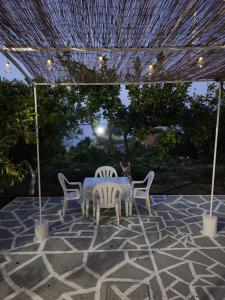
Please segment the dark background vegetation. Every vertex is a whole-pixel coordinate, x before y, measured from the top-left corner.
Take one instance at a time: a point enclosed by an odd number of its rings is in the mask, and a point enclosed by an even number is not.
[[[216,111],[216,106],[218,98],[218,89],[216,85],[210,85],[205,95],[189,94],[189,84],[155,84],[150,86],[127,86],[129,98],[129,102],[125,103],[120,98],[120,86],[101,86],[73,87],[69,90],[65,87],[38,87],[38,105],[40,128],[40,146],[42,190],[44,196],[54,196],[62,194],[57,178],[57,173],[62,172],[70,179],[74,181],[81,181],[88,176],[93,176],[96,168],[102,165],[113,165],[121,176],[123,174],[118,163],[122,160],[131,163],[131,175],[135,180],[144,178],[147,172],[152,169],[156,174],[151,193],[162,194],[210,194]],[[36,155],[33,94],[32,89],[26,83],[1,79],[0,84],[0,194],[2,203],[18,196],[37,195],[36,172]],[[224,152],[225,142],[225,110],[222,104],[221,111],[221,121],[219,135],[218,154],[215,192],[221,194],[225,193],[225,170],[224,166],[225,158]],[[108,122],[103,136],[97,136],[95,132],[95,139],[86,138],[67,150],[64,143],[65,138],[77,138],[81,136],[82,128],[81,123],[89,123],[93,129],[99,124],[101,117]],[[145,140],[150,134],[157,134],[157,139],[155,145],[146,145]]]

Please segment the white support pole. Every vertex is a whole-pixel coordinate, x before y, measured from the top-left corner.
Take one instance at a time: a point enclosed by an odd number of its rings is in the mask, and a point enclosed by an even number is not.
[[[215,136],[214,153],[213,163],[212,180],[211,190],[210,205],[210,219],[212,218],[213,200],[214,193],[215,175],[216,165],[217,153],[218,135],[219,126],[220,114],[221,101],[222,97],[223,81],[220,82],[219,96],[217,108],[217,114],[216,125]]]
[[[38,118],[37,100],[37,88],[35,84],[34,85],[34,93],[35,111],[35,119],[36,137],[36,142],[37,160],[37,164],[38,182],[38,190],[39,204],[39,208],[40,224],[42,221],[42,211],[41,194],[41,186],[40,169],[40,160],[39,143],[39,135]]]
[[[209,214],[203,215],[203,229],[202,233],[207,236],[214,238],[217,232],[217,216],[212,216],[213,204],[214,191],[215,179],[216,162],[217,156],[218,133],[219,127],[220,113],[221,101],[222,97],[223,81],[220,82],[219,96],[217,108],[217,113],[216,126],[215,135],[214,154],[213,161],[212,180],[211,190],[210,203],[210,209]]]

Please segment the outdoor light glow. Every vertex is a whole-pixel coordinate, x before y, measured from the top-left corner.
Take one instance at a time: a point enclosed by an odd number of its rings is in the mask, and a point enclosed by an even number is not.
[[[154,67],[153,64],[150,64],[149,67],[149,75],[152,75],[154,71]]]
[[[99,125],[96,129],[96,133],[99,135],[102,135],[104,132],[104,127],[100,126]]]
[[[101,54],[98,58],[100,65],[102,65],[104,63],[104,59],[102,55]]]
[[[204,63],[204,59],[201,55],[201,57],[199,57],[198,62],[198,67],[201,68],[202,68]]]
[[[52,60],[51,59],[47,59],[46,63],[47,61],[47,66],[50,71],[52,67]]]
[[[10,64],[8,60],[5,65],[5,70],[8,75],[10,72]]]

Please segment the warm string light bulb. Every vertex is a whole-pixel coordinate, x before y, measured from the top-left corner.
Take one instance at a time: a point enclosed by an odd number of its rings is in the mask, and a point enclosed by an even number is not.
[[[197,64],[199,68],[202,68],[204,64],[204,58],[202,56],[198,58],[198,63]]]
[[[149,75],[151,76],[154,72],[154,66],[155,65],[151,64],[149,66]]]
[[[49,57],[49,60],[48,58],[46,62],[47,64],[48,70],[51,70],[52,68],[52,61]]]
[[[102,55],[100,55],[99,57],[98,55],[98,60],[101,67],[104,63],[104,59]]]
[[[7,74],[10,74],[10,64],[8,60],[5,65],[5,70]]]

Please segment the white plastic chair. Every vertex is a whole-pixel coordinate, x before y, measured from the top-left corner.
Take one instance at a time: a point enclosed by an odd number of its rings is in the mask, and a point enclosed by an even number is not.
[[[146,202],[146,207],[148,208],[149,214],[151,213],[150,206],[150,200],[149,191],[154,178],[154,171],[150,171],[147,175],[143,181],[133,181],[132,184],[132,195],[133,199],[144,199]],[[147,182],[145,187],[133,187],[136,185],[145,184],[143,183]],[[130,209],[132,210],[132,205]]]
[[[98,168],[95,172],[95,177],[118,177],[117,172],[113,167],[109,166],[102,166]]]
[[[96,212],[96,225],[99,226],[100,216],[100,208],[111,208],[115,207],[116,217],[117,221],[117,225],[119,225],[119,219],[121,212],[121,201],[122,189],[119,184],[113,183],[103,183],[96,185],[92,191],[93,205],[93,215],[95,218],[95,210]]]
[[[68,208],[68,201],[73,200],[77,200],[81,203],[82,215],[84,215],[84,203],[82,197],[82,186],[81,182],[72,182],[68,181],[66,177],[62,173],[58,173],[58,178],[63,190],[64,195],[63,212],[63,216],[65,216],[66,209]],[[67,185],[70,185],[77,186],[77,188],[67,188]]]

